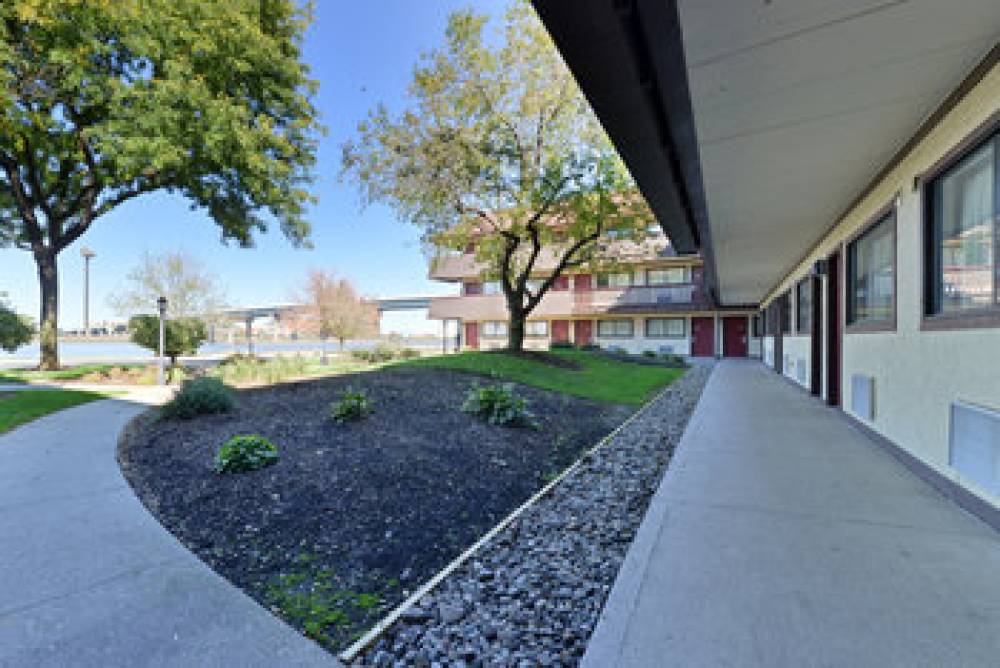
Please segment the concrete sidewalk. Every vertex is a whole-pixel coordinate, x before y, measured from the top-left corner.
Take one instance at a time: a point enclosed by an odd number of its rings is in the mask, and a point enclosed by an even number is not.
[[[146,406],[125,400],[102,400],[57,413],[0,436],[0,666],[327,666],[339,664],[327,653],[276,618],[199,561],[156,522],[136,498],[120,473],[115,457],[117,436],[124,424]]]
[[[723,361],[716,368],[620,572],[585,657],[584,666],[1000,666],[1000,535],[916,477],[840,416],[754,362]]]

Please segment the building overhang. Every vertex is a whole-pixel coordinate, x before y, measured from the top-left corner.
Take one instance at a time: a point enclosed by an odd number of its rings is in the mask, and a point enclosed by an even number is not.
[[[932,122],[961,84],[995,63],[1000,26],[1000,4],[993,0],[966,0],[960,4],[930,0],[814,0],[807,2],[700,0],[533,0],[536,9],[666,231],[683,251],[700,245],[715,294],[721,304],[759,303],[782,279]]]

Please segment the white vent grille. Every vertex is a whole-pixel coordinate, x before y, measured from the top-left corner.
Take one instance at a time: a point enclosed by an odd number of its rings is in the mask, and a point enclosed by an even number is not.
[[[950,437],[949,450],[949,464],[963,475],[995,495],[1000,495],[1000,412],[962,402],[956,402],[951,405]]]
[[[851,410],[858,416],[871,422],[875,416],[875,396],[874,377],[861,374],[852,374]]]

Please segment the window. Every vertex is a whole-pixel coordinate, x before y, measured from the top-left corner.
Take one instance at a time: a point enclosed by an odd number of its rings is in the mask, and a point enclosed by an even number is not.
[[[508,332],[507,327],[507,322],[501,321],[487,321],[482,323],[482,335],[485,337],[506,337]]]
[[[997,254],[1000,221],[997,197],[1000,151],[1000,135],[994,135],[927,185],[929,227],[927,237],[928,276],[927,315],[958,314],[971,311],[997,308],[1000,304],[997,284],[1000,279],[1000,265]]]
[[[786,292],[778,298],[778,316],[780,320],[780,330],[782,334],[791,334],[791,304],[790,293]]]
[[[647,285],[659,285],[685,283],[689,282],[688,275],[688,267],[672,267],[661,269],[651,269],[647,270]]]
[[[530,337],[548,337],[548,321],[527,321],[525,324],[525,336]]]
[[[846,304],[848,325],[892,324],[894,320],[895,264],[895,213],[889,213],[881,218],[847,246],[847,295]]]
[[[645,336],[648,338],[684,338],[686,330],[685,325],[685,320],[682,318],[647,318],[645,322]]]
[[[543,280],[539,279],[530,279],[526,281],[526,286],[529,291],[533,294],[537,294],[538,291],[543,283]]]
[[[483,294],[489,295],[500,294],[502,293],[501,282],[499,281],[488,281],[483,283]]]
[[[615,320],[597,320],[597,336],[605,338],[632,338],[634,335],[634,322],[630,319],[619,319]]]
[[[796,288],[796,330],[798,334],[810,334],[812,330],[812,279],[807,277],[799,282]]]
[[[756,313],[752,319],[752,336],[755,338],[759,338],[765,335],[765,327],[764,327],[766,320],[763,313]]]
[[[632,283],[632,275],[628,272],[621,272],[619,273],[602,273],[597,275],[597,283],[598,287],[629,287]]]

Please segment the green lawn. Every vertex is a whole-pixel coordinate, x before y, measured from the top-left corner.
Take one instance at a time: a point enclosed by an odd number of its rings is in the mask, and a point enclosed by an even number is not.
[[[48,414],[64,409],[106,397],[98,393],[72,390],[22,390],[0,395],[0,434],[8,431],[18,426]]]
[[[417,359],[399,363],[400,366],[437,367],[497,376],[504,379],[585,398],[637,405],[647,401],[656,391],[670,383],[683,374],[684,370],[618,361],[589,352],[576,350],[553,350],[552,354],[579,362],[581,369],[564,368],[518,356],[494,352],[468,352]]]
[[[91,373],[102,372],[118,368],[141,368],[145,365],[103,364],[85,364],[60,369],[53,371],[47,371],[16,369],[0,370],[0,383],[24,383],[32,381],[42,382],[47,381],[66,381],[77,380]]]

